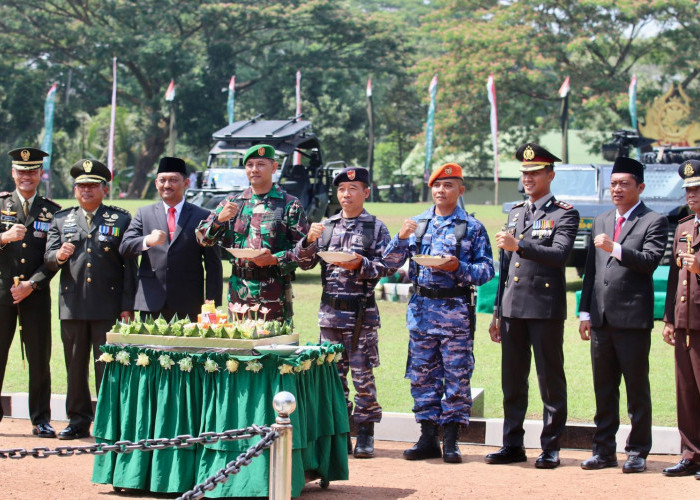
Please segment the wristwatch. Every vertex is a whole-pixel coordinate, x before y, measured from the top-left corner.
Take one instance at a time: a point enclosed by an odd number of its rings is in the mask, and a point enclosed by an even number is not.
[[[33,290],[37,290],[37,285],[35,281],[31,280],[29,282],[32,289]]]

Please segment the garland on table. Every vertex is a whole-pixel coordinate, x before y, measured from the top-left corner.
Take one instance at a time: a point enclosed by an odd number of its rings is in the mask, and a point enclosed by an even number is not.
[[[152,364],[164,370],[178,369],[183,372],[190,372],[194,369],[201,366],[205,373],[211,374],[216,372],[235,373],[242,368],[256,374],[264,368],[260,360],[267,358],[276,360],[278,369],[281,375],[294,374],[306,372],[313,366],[314,362],[318,365],[329,364],[339,361],[342,356],[343,348],[342,344],[333,344],[326,342],[311,349],[306,349],[297,355],[289,356],[282,356],[270,353],[259,356],[240,356],[224,353],[208,353],[196,354],[177,352],[165,354],[157,350],[135,346],[128,346],[109,344],[99,347],[103,353],[97,360],[107,364],[114,362],[127,366],[131,365],[133,360],[136,366],[144,368]]]

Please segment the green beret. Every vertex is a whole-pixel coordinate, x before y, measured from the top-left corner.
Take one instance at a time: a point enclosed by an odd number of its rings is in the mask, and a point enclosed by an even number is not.
[[[245,164],[249,158],[267,158],[275,161],[275,148],[272,146],[264,144],[260,144],[251,147],[246,153],[243,159],[243,164]]]

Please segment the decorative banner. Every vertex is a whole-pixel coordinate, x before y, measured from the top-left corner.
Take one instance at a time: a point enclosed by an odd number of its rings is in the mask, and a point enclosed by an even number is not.
[[[366,96],[368,97],[372,97],[372,88],[371,77],[368,79],[366,91]]]
[[[430,102],[428,112],[426,127],[426,142],[425,147],[426,151],[424,173],[424,181],[426,186],[430,177],[431,169],[431,164],[433,149],[434,119],[436,103],[437,81],[437,74],[435,74],[432,79],[429,88]]]
[[[115,129],[116,106],[117,84],[117,58],[113,57],[113,78],[112,99],[111,103],[110,126],[108,144],[108,156],[107,161],[110,172],[114,173],[114,151]]]
[[[632,75],[628,91],[629,99],[629,109],[631,124],[633,130],[637,131],[637,111],[636,107],[637,91],[637,80],[636,75]]]
[[[487,81],[487,86],[486,86],[491,109],[490,114],[490,120],[492,140],[494,160],[494,168],[493,172],[494,178],[494,183],[498,184],[499,180],[498,173],[498,133],[497,108],[495,82],[493,74],[490,74]]]
[[[568,75],[565,80],[561,86],[558,92],[560,97],[564,98],[569,94],[570,88],[570,78]]]
[[[174,101],[175,97],[175,86],[174,81],[172,78],[171,81],[166,91],[165,96],[165,100],[170,102]]]
[[[368,78],[366,90],[367,109],[368,121],[368,149],[367,166],[369,173],[369,182],[371,188],[373,186],[374,174],[373,170],[374,138],[374,119],[371,78]],[[374,199],[374,189],[370,189],[370,201],[378,201]]]
[[[55,82],[51,87],[47,94],[45,102],[45,117],[44,134],[41,149],[50,155],[45,160],[43,164],[43,170],[45,175],[49,173],[50,171],[52,148],[53,123],[55,104],[55,96],[57,89],[57,85]]]
[[[298,117],[301,115],[301,72],[297,70],[296,75],[296,112],[295,116]],[[295,152],[293,156],[293,165],[297,165],[301,164],[301,156],[299,152]]]
[[[234,109],[235,87],[235,75],[231,77],[228,87],[227,114],[228,112],[228,124],[231,125],[234,121]]]

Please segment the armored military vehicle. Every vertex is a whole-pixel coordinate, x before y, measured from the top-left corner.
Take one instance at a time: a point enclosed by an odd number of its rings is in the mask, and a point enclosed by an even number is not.
[[[262,113],[248,120],[238,121],[213,133],[213,145],[207,158],[207,169],[203,173],[200,187],[191,186],[187,193],[188,201],[212,210],[228,195],[242,192],[249,184],[242,161],[245,152],[251,147],[258,144],[268,144],[274,147],[279,167],[273,179],[286,191],[299,199],[311,221],[320,221],[323,217],[335,214],[340,208],[333,193],[332,176],[346,165],[341,161],[324,164],[319,139],[312,131],[312,123],[299,116],[286,120],[264,120]]]
[[[700,159],[700,148],[694,147],[679,148],[675,147],[650,149],[649,145],[655,140],[639,136],[635,131],[621,130],[614,133],[612,142],[603,145],[603,155],[606,160],[613,162],[619,156],[629,156],[630,149],[637,148],[641,149],[640,160],[645,165],[645,189],[641,196],[645,204],[659,213],[666,215],[669,221],[669,242],[661,265],[667,265],[670,260],[673,238],[678,221],[690,213],[685,203],[682,181],[678,175],[679,164],[689,159]],[[579,212],[581,219],[572,251],[567,262],[567,266],[576,267],[581,276],[583,270],[594,217],[613,207],[609,187],[612,167],[612,163],[578,165],[563,164],[555,166],[556,175],[550,189],[558,199],[571,203]],[[503,211],[508,213],[516,201],[503,204]]]

